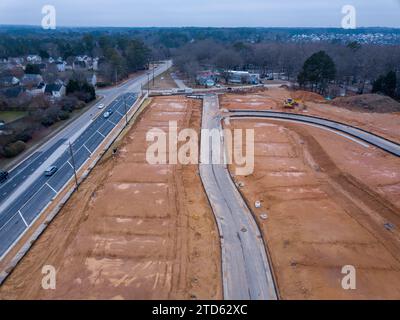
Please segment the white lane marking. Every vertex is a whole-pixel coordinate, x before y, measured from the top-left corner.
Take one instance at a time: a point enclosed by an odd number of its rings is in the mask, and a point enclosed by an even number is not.
[[[23,216],[20,210],[18,212],[20,216],[26,227],[28,227],[29,226]]]
[[[57,193],[57,192],[47,181],[46,184],[56,195]]]
[[[97,130],[96,132],[100,134],[104,139],[105,137],[105,136]]]
[[[92,153],[87,147],[84,143],[83,147],[85,147],[85,149],[89,152],[90,156]]]
[[[112,121],[108,119],[106,120],[108,121],[112,124],[113,124],[114,128],[117,124],[113,123]]]

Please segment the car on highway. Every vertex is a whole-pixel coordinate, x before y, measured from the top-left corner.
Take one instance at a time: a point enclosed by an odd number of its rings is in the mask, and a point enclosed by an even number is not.
[[[5,182],[8,178],[9,173],[6,171],[1,170],[0,173],[0,183],[1,183]]]
[[[50,166],[45,172],[45,176],[51,176],[59,169],[55,166]]]
[[[106,111],[103,115],[103,117],[107,119],[108,118],[110,117],[111,113],[108,111]]]
[[[105,105],[102,103],[98,105],[97,108],[99,109],[103,109]]]

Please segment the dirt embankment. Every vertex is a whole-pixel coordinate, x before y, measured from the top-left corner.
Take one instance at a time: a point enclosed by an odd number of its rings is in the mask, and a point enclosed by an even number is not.
[[[328,103],[320,96],[314,93],[302,91],[292,91],[282,88],[272,88],[266,91],[260,91],[256,93],[244,95],[232,94],[226,94],[220,97],[221,107],[228,109],[248,109],[282,111],[326,118],[356,126],[396,142],[400,143],[400,112],[394,113],[374,113],[363,110],[358,110],[357,107],[350,107],[354,98],[359,100],[361,96],[345,98],[349,106],[348,108],[339,107],[334,105],[333,101]],[[301,108],[291,109],[283,109],[283,101],[288,98],[294,98],[302,100],[302,104],[306,106],[305,111]],[[382,110],[390,108],[390,103],[398,103],[389,98],[392,101],[386,106],[387,99],[382,98],[379,103]]]
[[[168,120],[178,121],[178,128],[200,128],[200,102],[179,97],[164,97],[155,99],[129,131],[119,146],[117,155],[104,159],[94,170],[16,268],[0,289],[0,299],[215,299],[222,298],[222,285],[220,265],[220,248],[217,228],[199,178],[197,166],[163,165],[151,165],[147,163],[145,154],[147,149],[146,134],[150,128],[156,127],[168,131]],[[53,265],[57,272],[56,290],[42,290],[41,285],[42,277],[41,270],[44,265]]]
[[[384,113],[400,112],[400,103],[396,101],[389,97],[377,94],[365,94],[363,95],[359,95],[347,97],[341,97],[335,98],[332,102],[333,105],[340,107],[346,108],[350,110],[365,112]]]
[[[397,158],[372,147],[366,147],[338,135],[315,128],[302,125],[254,119],[250,120],[231,120],[231,128],[255,128],[255,172],[247,177],[235,177],[235,181],[244,183],[241,191],[255,215],[269,250],[280,294],[283,299],[400,299],[400,201],[400,162]],[[356,290],[344,290],[341,285],[343,277],[342,266],[351,265],[356,268]],[[260,200],[263,207],[255,209],[254,202]]]

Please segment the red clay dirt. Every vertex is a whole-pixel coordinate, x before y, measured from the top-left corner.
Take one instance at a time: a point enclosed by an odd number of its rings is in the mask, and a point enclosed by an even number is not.
[[[169,119],[178,121],[178,128],[200,128],[200,102],[180,97],[165,97],[154,99],[121,141],[116,156],[108,155],[96,167],[31,249],[0,288],[0,299],[221,299],[222,295],[220,248],[217,228],[198,174],[198,167],[194,165],[148,165],[145,156],[147,131],[153,127],[167,129]],[[57,272],[56,290],[43,290],[41,286],[42,276],[41,270],[44,265],[53,265]]]
[[[230,120],[230,128],[255,128],[255,169],[253,174],[243,177],[238,176],[234,179],[245,184],[240,189],[253,212],[259,225],[269,252],[281,299],[400,299],[400,293],[400,159],[376,148],[363,146],[336,134],[317,128],[298,124],[258,119]],[[341,272],[344,265],[353,265],[356,269],[356,290],[344,290],[340,284],[344,276]],[[245,101],[235,105],[232,100],[239,97],[227,97],[229,107],[243,108]],[[387,222],[396,226],[389,231],[384,227]],[[261,201],[262,208],[254,208],[257,200]],[[251,95],[248,100],[260,99]],[[222,108],[228,108],[227,103],[222,103]],[[234,173],[234,164],[230,168]]]
[[[359,127],[394,141],[400,144],[400,113],[377,113],[356,111],[332,105],[325,101],[322,96],[314,93],[303,91],[291,91],[284,88],[271,88],[267,90],[262,90],[249,94],[226,94],[220,97],[221,108],[230,109],[245,109],[266,110],[283,111],[321,117],[345,123]],[[306,106],[306,110],[300,110],[303,108],[289,109],[283,109],[283,101],[288,98],[293,98],[302,100],[302,104]]]

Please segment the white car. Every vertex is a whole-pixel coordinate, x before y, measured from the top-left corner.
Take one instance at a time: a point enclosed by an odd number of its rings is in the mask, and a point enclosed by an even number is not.
[[[105,119],[109,118],[111,114],[109,113],[111,112],[107,111],[103,114],[103,116]]]
[[[102,104],[100,104],[96,107],[99,109],[103,109],[104,108],[104,104],[100,103]]]

